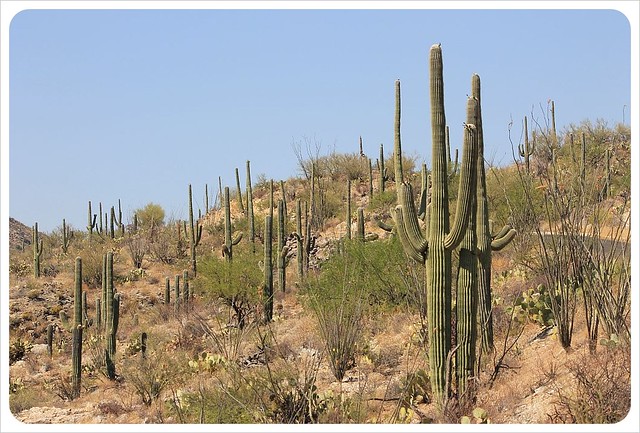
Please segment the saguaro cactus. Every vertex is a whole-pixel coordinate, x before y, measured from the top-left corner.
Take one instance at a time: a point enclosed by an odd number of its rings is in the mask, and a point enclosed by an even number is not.
[[[236,188],[236,194],[238,203],[238,207],[241,213],[245,214],[245,209],[244,207],[241,188],[240,184],[239,171],[237,167],[235,168]]]
[[[194,221],[192,201],[192,189],[190,183],[188,188],[189,202],[189,213],[190,235],[190,239],[189,237],[190,244],[191,266],[194,276],[197,275],[197,269],[196,248],[199,244],[201,239],[202,231],[202,227],[198,221]]]
[[[237,245],[241,241],[243,234],[242,232],[238,233],[235,238],[232,236],[231,215],[230,207],[229,192],[229,187],[225,187],[224,192],[225,220],[225,243],[223,247],[223,255],[228,261],[232,261],[233,251],[233,246]]]
[[[396,80],[395,85],[395,108],[394,131],[394,168],[395,184],[400,185],[403,181],[402,151],[401,150],[401,108],[401,95],[400,80]]]
[[[166,276],[165,281],[164,301],[165,306],[170,304],[170,278]]]
[[[263,319],[265,323],[269,323],[272,319],[273,315],[273,277],[272,254],[272,219],[270,215],[265,216],[264,233],[264,259],[263,263],[264,279],[262,291],[263,311]]]
[[[535,149],[535,141],[529,141],[528,124],[527,118],[525,115],[524,120],[524,144],[519,144],[518,148],[520,156],[524,158],[526,171],[528,175],[530,172],[530,158],[533,153]]]
[[[251,183],[250,164],[250,160],[246,160],[246,190],[247,212],[249,235],[249,239],[252,245],[252,252],[256,253],[255,252],[255,225],[253,203],[252,187]]]
[[[277,255],[278,285],[279,291],[285,292],[286,288],[286,269],[288,262],[287,256],[289,249],[286,244],[285,225],[284,200],[280,199],[278,202],[278,216],[277,239]]]
[[[385,191],[385,184],[388,179],[387,171],[385,167],[384,156],[384,146],[382,143],[380,144],[379,157],[377,162],[378,174],[378,191],[381,193]]]
[[[97,215],[92,213],[91,201],[89,201],[88,204],[88,214],[87,229],[89,236],[89,240],[90,242],[93,234],[94,227],[95,229],[96,227],[96,223]]]
[[[106,305],[106,337],[105,362],[107,369],[107,376],[111,379],[115,379],[115,366],[114,359],[116,351],[116,337],[119,321],[119,313],[120,295],[115,292],[113,285],[113,252],[109,251],[106,255]]]
[[[62,230],[62,241],[61,245],[63,253],[67,253],[70,241],[73,236],[73,231],[72,231],[68,228],[66,224],[66,221],[63,217]]]
[[[43,248],[43,241],[40,239],[38,229],[38,223],[36,222],[32,229],[32,242],[33,252],[34,274],[35,279],[40,277],[40,259],[42,254]]]
[[[73,398],[77,398],[80,394],[81,382],[82,344],[83,326],[82,307],[83,303],[82,280],[82,260],[78,256],[75,261],[75,275],[74,298],[74,320],[72,350],[72,392]]]
[[[516,233],[510,226],[506,226],[495,236],[491,236],[488,208],[488,203],[484,162],[484,149],[482,125],[480,78],[475,74],[472,80],[472,94],[478,101],[478,119],[477,123],[478,137],[478,151],[477,174],[478,179],[477,204],[477,240],[478,270],[478,287],[482,345],[483,351],[487,352],[493,349],[493,328],[491,290],[491,274],[492,252],[501,250],[512,240]]]
[[[458,196],[454,224],[450,227],[448,195],[448,159],[445,140],[446,126],[444,107],[444,91],[441,48],[439,44],[431,47],[430,54],[430,80],[432,147],[432,180],[431,207],[427,238],[421,233],[413,202],[411,187],[408,183],[401,184],[400,204],[395,210],[396,224],[403,246],[410,256],[416,259],[425,261],[426,281],[427,316],[429,325],[429,352],[430,374],[433,396],[438,405],[443,405],[447,397],[448,371],[449,352],[451,348],[451,258],[453,249],[459,245],[465,235],[472,208],[472,199],[475,195],[477,144],[477,133],[474,125],[464,125],[463,154]]]
[[[48,324],[47,327],[46,341],[47,347],[47,351],[50,358],[52,357],[53,353],[53,346],[54,328],[53,324]]]

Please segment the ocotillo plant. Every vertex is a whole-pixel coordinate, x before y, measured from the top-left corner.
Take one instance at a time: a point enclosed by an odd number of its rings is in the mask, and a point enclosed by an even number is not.
[[[243,236],[242,232],[238,233],[235,237],[232,236],[231,215],[230,207],[229,192],[229,187],[225,187],[224,194],[225,218],[225,243],[223,246],[223,256],[226,257],[227,261],[232,261],[233,251],[233,246],[237,245],[241,240]]]
[[[253,203],[253,199],[251,179],[250,168],[250,162],[248,159],[246,162],[246,187],[247,215],[248,221],[249,239],[252,245],[252,252],[256,253],[255,252],[255,225]]]
[[[526,171],[527,174],[530,174],[530,159],[535,149],[535,143],[533,140],[530,144],[528,133],[528,123],[526,115],[524,118],[524,144],[519,144],[518,148],[520,156],[524,158]]]
[[[352,217],[351,204],[351,179],[347,179],[346,205],[346,239],[351,240],[351,221]]]
[[[493,329],[491,283],[492,252],[501,250],[512,240],[516,233],[510,226],[505,226],[497,235],[492,237],[490,228],[486,182],[486,175],[484,165],[484,148],[482,123],[480,78],[475,74],[472,80],[472,96],[478,100],[478,112],[477,129],[478,133],[477,192],[477,244],[478,266],[478,286],[480,318],[483,351],[487,352],[493,349]]]
[[[414,206],[410,184],[406,183],[401,184],[401,203],[395,208],[396,226],[406,251],[411,257],[425,262],[426,278],[427,315],[428,321],[430,378],[434,400],[442,408],[448,396],[449,353],[451,348],[451,320],[452,252],[460,243],[465,235],[471,211],[472,197],[475,193],[477,146],[477,133],[474,125],[464,125],[463,157],[454,224],[450,227],[448,195],[448,158],[445,145],[446,124],[444,108],[444,91],[441,48],[439,44],[431,47],[430,54],[430,80],[432,147],[432,187],[431,208],[427,238],[420,231]]]
[[[240,184],[239,171],[237,167],[235,168],[236,188],[236,194],[238,203],[238,207],[241,213],[245,214],[245,209],[244,207],[241,188]]]
[[[43,241],[40,239],[38,229],[38,223],[36,222],[32,228],[32,242],[33,252],[34,274],[35,279],[40,277],[40,260],[43,250]]]
[[[196,248],[199,244],[201,239],[202,231],[202,226],[196,221],[194,221],[192,201],[192,191],[191,184],[189,184],[188,192],[189,198],[189,213],[190,235],[189,241],[190,243],[191,267],[194,276],[197,275],[197,269]]]
[[[263,319],[265,323],[269,323],[272,319],[273,315],[273,277],[272,254],[272,220],[270,215],[265,216],[264,233],[264,259],[263,263],[264,279],[262,290],[263,312]]]
[[[83,319],[82,314],[83,295],[82,288],[82,260],[78,256],[75,261],[75,275],[74,298],[74,322],[73,331],[72,354],[72,392],[73,398],[77,398],[80,394],[81,382],[82,344],[83,327],[82,323]]]
[[[61,245],[63,253],[65,254],[67,253],[71,238],[73,237],[73,231],[66,225],[66,221],[63,217],[62,230],[62,241]]]

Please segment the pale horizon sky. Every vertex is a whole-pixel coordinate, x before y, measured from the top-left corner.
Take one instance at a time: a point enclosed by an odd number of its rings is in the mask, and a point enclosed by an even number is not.
[[[558,129],[587,120],[604,120],[610,125],[631,120],[631,28],[624,14],[612,10],[361,10],[25,10],[12,19],[9,35],[9,215],[30,226],[37,222],[45,233],[60,226],[63,218],[76,229],[85,230],[89,199],[95,212],[100,201],[104,212],[121,200],[125,219],[150,201],[162,205],[168,218],[187,218],[187,185],[192,184],[196,211],[204,208],[204,186],[208,183],[210,202],[216,197],[218,175],[226,186],[235,187],[234,169],[239,168],[244,189],[246,160],[251,160],[253,183],[261,175],[278,180],[300,175],[292,143],[308,139],[322,143],[322,152],[358,152],[358,137],[362,135],[365,153],[375,160],[381,142],[389,155],[393,145],[394,81],[402,80],[402,151],[430,164],[430,133],[427,65],[429,46],[440,42],[443,48],[446,111],[453,147],[460,147],[465,102],[473,72],[481,76],[486,158],[496,164],[512,163],[509,125],[513,120],[512,137],[517,145],[523,117],[532,113],[541,118],[549,100],[555,100]]]

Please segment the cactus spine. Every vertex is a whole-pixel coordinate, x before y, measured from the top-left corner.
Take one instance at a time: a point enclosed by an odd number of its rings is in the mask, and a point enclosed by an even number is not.
[[[196,221],[194,221],[192,201],[192,188],[190,183],[188,188],[189,204],[189,213],[190,235],[189,241],[190,241],[191,268],[194,275],[197,275],[197,267],[196,248],[199,244],[201,239],[202,231],[202,226]]]
[[[33,252],[34,274],[35,279],[40,277],[40,259],[42,254],[43,248],[43,241],[40,239],[38,229],[38,223],[36,222],[32,229],[32,240]]]
[[[484,149],[481,106],[481,89],[479,77],[474,76],[472,83],[472,94],[478,101],[478,151],[477,174],[478,179],[477,206],[477,234],[478,274],[478,286],[480,318],[481,328],[482,350],[487,353],[494,348],[493,335],[493,328],[491,290],[491,275],[492,253],[505,247],[515,235],[515,231],[509,226],[505,226],[496,236],[492,238],[489,218],[485,168],[484,167]]]
[[[74,298],[74,320],[72,350],[72,392],[73,398],[77,398],[80,394],[81,382],[82,344],[83,324],[82,326],[83,319],[82,315],[83,307],[82,276],[82,260],[78,256],[75,261],[75,275]]]
[[[444,107],[444,92],[441,48],[439,44],[431,47],[430,54],[430,83],[432,138],[432,179],[431,208],[428,229],[428,235],[425,239],[419,228],[409,183],[401,183],[400,205],[395,209],[396,225],[404,248],[412,258],[424,261],[426,273],[426,283],[427,317],[429,325],[429,351],[430,377],[434,401],[442,408],[448,396],[449,354],[451,347],[451,274],[452,250],[458,246],[465,235],[471,211],[472,197],[475,193],[477,146],[477,133],[474,125],[464,125],[463,160],[461,169],[455,219],[452,227],[449,220],[448,185],[448,156],[446,152],[446,125]]]
[[[232,261],[233,251],[233,246],[238,244],[241,240],[243,235],[241,231],[235,238],[232,237],[231,216],[229,194],[229,187],[225,187],[224,192],[225,220],[225,243],[223,247],[223,256],[226,257],[227,261]]]
[[[264,278],[262,294],[263,306],[263,319],[265,323],[269,323],[272,319],[273,315],[273,278],[272,255],[272,219],[270,215],[265,216],[264,239],[264,263],[263,261]]]

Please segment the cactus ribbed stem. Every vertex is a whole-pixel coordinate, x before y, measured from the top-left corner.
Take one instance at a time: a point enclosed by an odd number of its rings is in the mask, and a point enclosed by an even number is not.
[[[251,180],[250,167],[250,161],[246,161],[246,192],[248,227],[249,225],[249,239],[252,245],[252,252],[255,253],[255,224],[253,204],[253,200]]]
[[[170,278],[166,276],[165,281],[164,301],[165,306],[170,304]]]
[[[47,352],[49,357],[51,358],[53,354],[53,345],[54,329],[53,324],[48,324],[47,327],[46,341],[47,347]]]
[[[394,168],[396,189],[403,181],[403,168],[402,163],[401,140],[401,133],[400,129],[401,119],[401,99],[400,80],[396,80],[395,85],[395,108],[394,131]]]
[[[263,308],[263,319],[265,323],[269,323],[272,319],[273,315],[273,278],[272,255],[272,219],[270,215],[267,215],[265,219],[264,232],[264,278],[262,294]]]
[[[202,231],[202,226],[196,221],[194,221],[192,201],[192,188],[190,183],[188,187],[189,205],[189,214],[190,236],[189,240],[190,244],[191,268],[194,275],[197,275],[197,260],[196,255],[197,253],[196,248],[199,244],[201,239]]]
[[[81,384],[82,343],[83,326],[82,325],[82,306],[83,302],[82,283],[82,260],[78,256],[75,261],[74,296],[74,319],[72,349],[72,392],[73,398],[77,398],[80,394]]]
[[[297,258],[297,262],[298,278],[299,282],[303,281],[304,277],[304,245],[303,238],[302,209],[301,200],[297,198],[296,203],[296,230],[297,250],[296,254]]]
[[[278,202],[278,215],[277,238],[277,254],[278,286],[279,290],[284,293],[286,289],[286,266],[287,264],[286,257],[288,250],[285,241],[285,225],[284,204],[284,200],[280,199]]]
[[[238,203],[238,207],[241,213],[245,214],[245,208],[243,202],[241,187],[240,182],[239,172],[238,168],[235,168],[236,188],[236,196]]]
[[[39,278],[41,273],[40,270],[40,261],[43,250],[43,241],[40,239],[38,229],[38,223],[36,222],[32,229],[32,242],[33,252],[34,274],[34,278]]]

